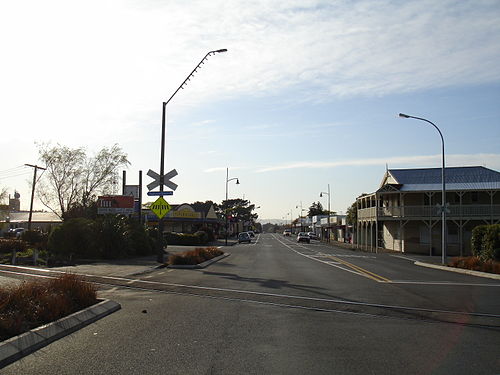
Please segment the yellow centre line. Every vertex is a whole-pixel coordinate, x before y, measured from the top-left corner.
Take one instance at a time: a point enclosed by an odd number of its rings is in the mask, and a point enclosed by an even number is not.
[[[334,256],[330,255],[328,257],[348,267],[349,267],[354,270],[361,273],[362,275],[378,282],[391,282],[391,280],[367,270]]]

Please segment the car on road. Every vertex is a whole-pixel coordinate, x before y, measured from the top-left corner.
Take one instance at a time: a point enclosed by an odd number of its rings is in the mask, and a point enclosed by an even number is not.
[[[291,236],[291,230],[289,229],[285,229],[283,233],[284,236]]]
[[[311,239],[317,240],[318,238],[319,237],[315,234],[317,233],[312,232],[308,232],[307,234],[310,238]]]
[[[251,239],[250,235],[246,232],[243,232],[238,234],[238,243],[246,242],[251,243]]]
[[[297,242],[305,242],[310,243],[310,239],[309,235],[305,232],[299,232],[297,236]]]

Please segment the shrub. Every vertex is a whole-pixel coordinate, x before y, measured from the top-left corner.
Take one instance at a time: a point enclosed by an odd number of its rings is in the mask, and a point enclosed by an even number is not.
[[[119,215],[105,215],[95,219],[95,227],[96,245],[98,248],[98,254],[107,259],[118,258],[131,253],[129,242],[127,240],[128,220],[126,217]]]
[[[491,260],[500,260],[500,224],[496,224],[494,225],[483,225],[475,227],[472,232],[471,246],[473,255],[479,257],[482,261]]]
[[[95,245],[95,234],[94,221],[89,219],[81,218],[75,218],[64,222],[62,225],[55,228],[50,235],[48,241],[48,249],[51,254],[61,257],[67,257],[71,258],[74,256],[82,258],[91,258],[99,255],[99,251]]]
[[[208,243],[208,237],[206,233],[202,231],[199,231],[193,234],[177,233],[170,232],[164,234],[164,238],[168,244],[173,245],[203,245]]]
[[[27,246],[26,242],[22,240],[14,239],[0,239],[0,254],[11,253],[14,251],[21,252],[26,250]]]
[[[126,236],[129,243],[129,247],[133,255],[148,255],[153,253],[155,248],[152,246],[153,244],[148,235],[148,233],[141,224],[135,221],[131,221],[128,226],[128,229],[126,233]]]
[[[78,276],[70,274],[64,274],[55,279],[39,281],[29,281],[10,288],[0,288],[0,341],[16,335],[41,325],[46,324],[91,305],[97,302],[95,286],[85,282]]]
[[[459,268],[492,273],[500,274],[500,262],[492,260],[488,260],[484,261],[477,257],[474,256],[470,257],[458,257],[452,258],[452,260],[449,264],[449,266]]]
[[[472,231],[471,246],[472,254],[475,256],[480,256],[483,250],[483,242],[484,234],[485,236],[487,230],[487,226],[485,225],[479,225],[481,226],[476,226]]]
[[[489,225],[483,238],[483,250],[480,257],[483,261],[490,260],[500,260],[500,224],[496,224],[494,225]]]
[[[207,234],[207,240],[208,242],[212,242],[215,241],[215,235],[213,229],[207,227],[203,227],[199,229]]]
[[[214,258],[225,253],[219,249],[215,247],[209,247],[207,248],[197,248],[193,251],[189,251],[179,254],[172,255],[169,257],[168,264],[175,265],[194,265],[202,263],[206,261]]]

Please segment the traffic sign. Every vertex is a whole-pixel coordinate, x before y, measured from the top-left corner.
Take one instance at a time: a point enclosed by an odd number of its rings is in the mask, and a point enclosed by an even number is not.
[[[174,177],[178,174],[176,170],[174,169],[169,172],[163,175],[163,185],[164,185],[174,190],[179,186],[169,180]],[[149,177],[153,178],[154,181],[147,185],[148,190],[151,190],[155,188],[160,185],[160,174],[159,174],[155,172],[150,169],[147,173]]]
[[[147,195],[150,196],[160,196],[173,195],[173,191],[162,191],[164,192],[158,191],[154,191],[156,192],[147,192]]]
[[[164,217],[171,209],[171,206],[165,201],[163,197],[159,197],[151,206],[150,208],[152,212],[156,214],[156,216],[160,219]]]

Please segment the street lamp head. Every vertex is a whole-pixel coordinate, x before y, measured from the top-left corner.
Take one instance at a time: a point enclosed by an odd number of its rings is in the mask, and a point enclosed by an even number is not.
[[[410,118],[410,116],[402,113],[399,113],[399,117],[406,118]]]
[[[319,193],[321,194],[318,196],[323,197],[323,195],[322,194],[324,193]]]
[[[222,53],[227,52],[227,49],[220,49],[218,50],[213,51],[217,53]]]
[[[239,179],[236,179],[236,184],[240,184]]]

